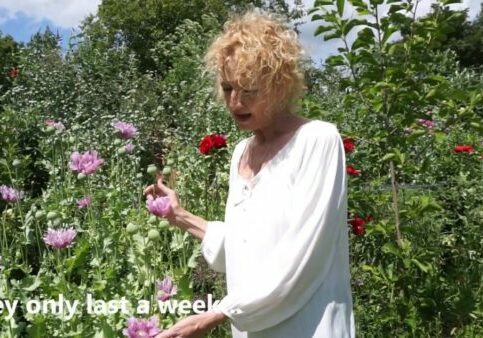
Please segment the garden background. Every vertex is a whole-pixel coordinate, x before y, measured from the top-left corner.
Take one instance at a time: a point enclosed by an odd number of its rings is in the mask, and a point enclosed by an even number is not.
[[[19,43],[9,36],[0,35],[0,250],[0,300],[58,299],[59,294],[83,301],[88,293],[97,299],[156,299],[186,300],[205,299],[209,292],[218,300],[224,296],[224,277],[209,270],[200,255],[200,243],[148,211],[142,189],[155,181],[156,173],[163,173],[179,194],[184,208],[209,220],[223,220],[230,156],[235,144],[248,134],[238,131],[225,108],[213,98],[213,80],[203,71],[202,56],[212,38],[218,33],[230,12],[241,12],[249,6],[262,7],[285,16],[296,26],[304,15],[320,24],[314,33],[323,42],[338,38],[344,45],[321,66],[306,59],[307,96],[302,100],[300,114],[311,119],[319,119],[335,123],[344,138],[349,182],[349,211],[347,227],[350,237],[352,284],[357,331],[359,337],[483,337],[482,313],[483,125],[483,15],[470,22],[465,12],[451,10],[449,5],[457,0],[439,0],[427,16],[417,17],[419,0],[316,0],[312,8],[288,6],[284,1],[163,1],[103,0],[97,13],[84,19],[80,33],[70,40],[68,50],[61,50],[59,36],[48,30],[34,35],[28,43]],[[54,314],[30,314],[21,306],[9,320],[5,310],[0,313],[0,337],[121,337],[129,316],[121,313],[95,316],[80,312],[69,320]],[[139,318],[159,317],[159,326],[170,326],[182,315],[160,315],[154,306]],[[229,323],[211,332],[211,337],[229,337]],[[48,230],[73,229],[59,237],[48,237]],[[205,135],[225,135],[215,143]],[[346,16],[349,6],[356,10],[358,16]],[[165,278],[171,278],[178,291],[174,291]],[[91,164],[88,168],[79,165],[84,160]],[[353,42],[347,37],[351,34],[358,36]]]

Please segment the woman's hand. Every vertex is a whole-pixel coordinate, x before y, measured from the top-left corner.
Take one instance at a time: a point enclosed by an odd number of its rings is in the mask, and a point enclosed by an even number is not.
[[[207,221],[200,217],[192,214],[181,207],[177,193],[163,184],[162,176],[157,178],[157,183],[149,186],[144,189],[144,195],[150,195],[155,198],[159,196],[168,196],[170,200],[171,209],[165,217],[169,222],[171,224],[175,225],[181,229],[188,232],[192,235],[201,240],[203,239],[206,229]]]
[[[171,207],[169,213],[165,217],[170,223],[179,226],[178,222],[183,214],[184,210],[180,205],[179,199],[176,192],[166,186],[163,182],[163,177],[159,176],[156,183],[148,186],[144,190],[144,195],[150,195],[155,198],[161,196],[165,196],[169,197]]]
[[[164,331],[154,338],[201,338],[217,325],[221,323],[226,318],[224,314],[220,313],[209,312],[205,312],[197,315],[193,315],[183,319],[170,328]]]

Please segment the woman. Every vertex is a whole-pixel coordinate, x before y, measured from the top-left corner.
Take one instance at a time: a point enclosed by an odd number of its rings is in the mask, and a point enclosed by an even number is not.
[[[209,69],[216,75],[219,91],[238,127],[254,133],[236,145],[231,160],[229,191],[224,222],[207,221],[190,213],[182,208],[175,192],[165,186],[161,180],[146,189],[147,194],[169,196],[173,207],[167,218],[170,222],[202,240],[202,252],[209,265],[215,270],[226,273],[228,292],[214,311],[187,317],[159,335],[158,338],[179,337],[200,337],[228,318],[231,322],[233,337],[265,338],[354,337],[354,327],[349,276],[348,241],[346,222],[347,209],[345,159],[342,141],[336,127],[328,122],[307,120],[294,114],[297,108],[296,101],[304,94],[303,72],[300,66],[302,51],[295,33],[274,17],[258,12],[250,12],[225,24],[224,31],[212,44],[205,57]]]

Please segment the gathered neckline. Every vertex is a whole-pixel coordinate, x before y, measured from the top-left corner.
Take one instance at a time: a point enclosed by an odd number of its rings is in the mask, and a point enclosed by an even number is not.
[[[276,158],[280,156],[285,152],[286,152],[290,145],[295,142],[301,130],[307,125],[315,121],[316,120],[310,120],[300,125],[286,144],[278,150],[270,160],[268,160],[266,164],[260,168],[260,169],[253,177],[247,178],[240,174],[240,167],[241,159],[243,156],[251,139],[253,139],[255,135],[245,139],[245,143],[242,151],[240,155],[237,159],[236,174],[237,177],[247,183],[252,183],[252,184],[260,178],[262,173],[269,167],[270,167]]]

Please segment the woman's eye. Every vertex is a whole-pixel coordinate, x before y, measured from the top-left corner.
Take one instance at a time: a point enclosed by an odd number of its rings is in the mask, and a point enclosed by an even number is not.
[[[226,92],[230,92],[232,89],[233,88],[227,87],[222,87],[223,91]]]
[[[243,95],[250,96],[256,95],[258,91],[256,90],[243,90],[242,93]]]

